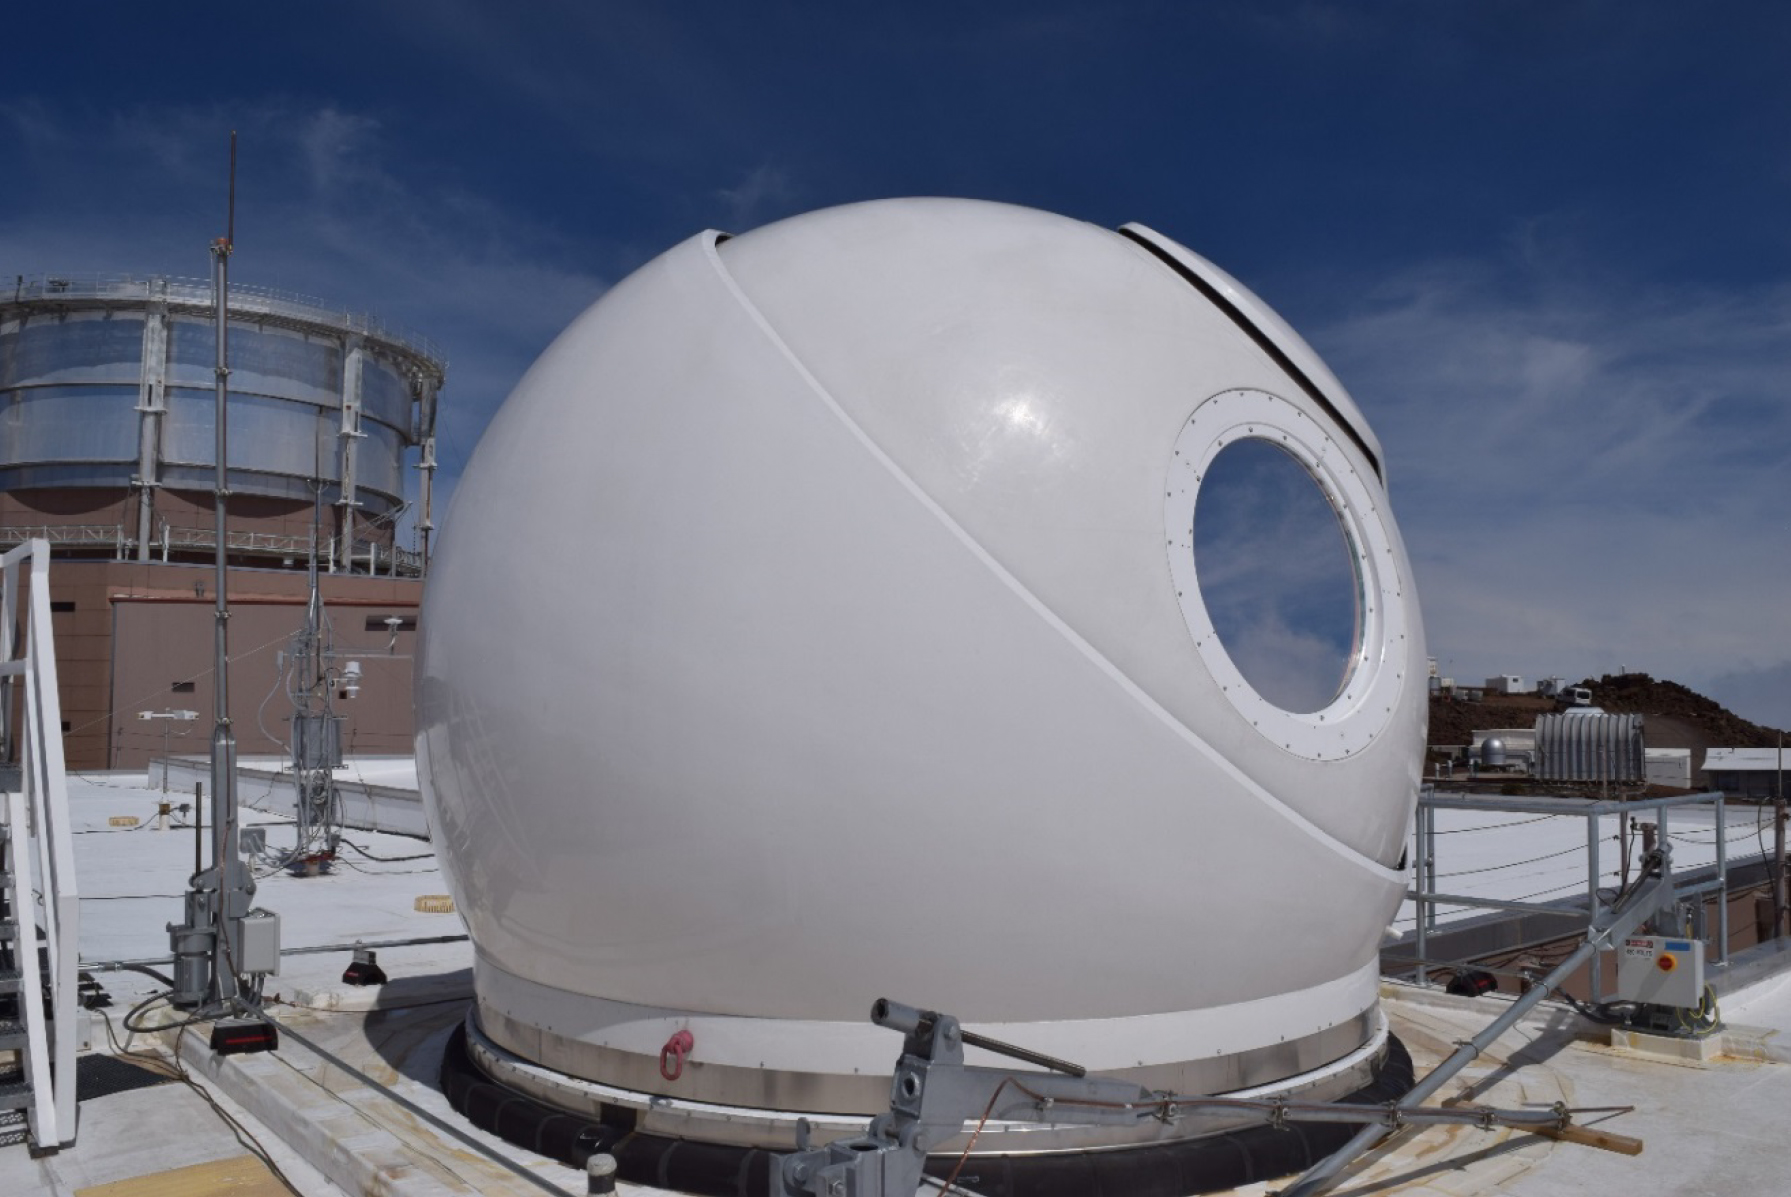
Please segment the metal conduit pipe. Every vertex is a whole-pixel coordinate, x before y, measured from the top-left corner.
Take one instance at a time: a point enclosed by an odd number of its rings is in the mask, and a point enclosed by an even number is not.
[[[292,1039],[316,1055],[394,1103],[402,1109],[533,1186],[557,1197],[576,1197],[572,1193],[442,1118],[403,1096],[292,1028],[288,1023],[276,1019],[260,1008],[251,1006],[252,1015],[279,1029],[280,1034]]]
[[[1586,941],[1487,1027],[1460,1047],[1396,1103],[1396,1108],[1414,1107],[1425,1101],[1550,994],[1599,949],[1637,930],[1672,894],[1669,848],[1664,844],[1646,859],[1643,868],[1655,876],[1600,918],[1589,933]],[[1345,1167],[1393,1132],[1379,1124],[1365,1127],[1338,1151],[1320,1161],[1275,1197],[1311,1197],[1328,1189]]]
[[[279,953],[281,957],[296,955],[321,954],[336,952],[351,952],[358,949],[377,949],[463,942],[470,938],[465,934],[441,936],[283,948]],[[157,967],[174,963],[174,957],[156,957],[121,961],[81,961],[79,968],[89,972],[138,971],[146,967]]]

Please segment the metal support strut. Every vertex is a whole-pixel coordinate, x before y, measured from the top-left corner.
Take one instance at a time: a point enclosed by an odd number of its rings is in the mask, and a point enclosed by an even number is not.
[[[1646,922],[1674,896],[1669,847],[1663,842],[1643,860],[1643,876],[1651,878],[1597,919],[1585,942],[1491,1023],[1416,1084],[1396,1105],[1408,1119],[1416,1115],[1418,1107],[1564,982],[1575,970],[1602,949],[1607,951]],[[1340,1149],[1320,1162],[1279,1193],[1277,1197],[1311,1197],[1328,1189],[1345,1168],[1399,1127],[1367,1126]]]
[[[912,1197],[921,1192],[943,1191],[969,1195],[955,1181],[982,1129],[992,1119],[1040,1124],[1136,1126],[1149,1120],[1173,1124],[1185,1118],[1253,1119],[1275,1127],[1297,1122],[1367,1124],[1358,1139],[1367,1143],[1410,1125],[1458,1124],[1490,1129],[1504,1125],[1632,1155],[1641,1148],[1636,1140],[1574,1125],[1574,1111],[1558,1105],[1547,1109],[1504,1110],[1489,1107],[1418,1109],[1415,1100],[1385,1105],[1216,1097],[1149,1091],[1131,1083],[1090,1077],[1077,1065],[967,1031],[953,1017],[881,999],[872,1008],[873,1023],[904,1033],[903,1049],[892,1078],[889,1111],[873,1119],[864,1135],[811,1147],[807,1121],[798,1123],[798,1150],[778,1157],[770,1175],[773,1197]],[[972,1121],[976,1126],[944,1183],[924,1176],[928,1153],[957,1138]],[[964,1065],[963,1049],[968,1044],[1048,1071],[1017,1071]],[[1626,906],[1651,914],[1660,884],[1636,895]],[[1427,1082],[1431,1091],[1450,1075],[1440,1068]],[[1502,1031],[1512,1020],[1501,1019],[1489,1032]],[[1623,934],[1623,927],[1614,923],[1608,934]]]

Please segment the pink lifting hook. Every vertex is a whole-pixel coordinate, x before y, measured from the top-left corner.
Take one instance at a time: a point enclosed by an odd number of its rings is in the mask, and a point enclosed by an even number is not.
[[[672,1035],[661,1049],[659,1065],[661,1076],[667,1081],[677,1081],[682,1075],[685,1058],[694,1049],[694,1037],[688,1029],[683,1029]]]

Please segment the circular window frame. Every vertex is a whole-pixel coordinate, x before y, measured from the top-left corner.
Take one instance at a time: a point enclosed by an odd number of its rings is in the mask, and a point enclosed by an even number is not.
[[[1399,575],[1394,541],[1386,524],[1378,480],[1366,477],[1343,441],[1331,434],[1320,420],[1284,398],[1259,389],[1241,388],[1222,391],[1201,402],[1182,426],[1176,440],[1165,491],[1165,525],[1171,579],[1184,620],[1204,665],[1230,703],[1259,734],[1285,751],[1309,760],[1339,760],[1365,750],[1389,723],[1404,684],[1407,625],[1403,580]],[[1292,712],[1265,699],[1240,672],[1216,630],[1202,595],[1193,541],[1194,519],[1201,483],[1216,456],[1240,439],[1260,439],[1288,453],[1309,475],[1337,514],[1357,582],[1357,639],[1336,694],[1326,706],[1309,713]]]

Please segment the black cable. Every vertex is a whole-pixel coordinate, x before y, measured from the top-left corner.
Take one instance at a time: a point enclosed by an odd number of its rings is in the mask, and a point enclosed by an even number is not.
[[[1656,874],[1659,868],[1657,860],[1652,856],[1644,859],[1641,867],[1634,878],[1627,884],[1618,890],[1610,905],[1614,907],[1620,903],[1648,879]]]
[[[361,846],[344,837],[339,842],[353,849],[360,855],[370,860],[382,863],[397,863],[428,859],[434,859],[436,855],[434,852],[398,857],[385,857],[373,854]]]
[[[345,867],[369,876],[383,877],[388,876],[415,875],[440,872],[439,866],[421,869],[403,870],[374,870],[368,869],[351,861],[338,857],[336,861]]]
[[[183,898],[187,895],[183,894],[110,895],[79,895],[79,901],[85,901],[122,900],[177,899]]]
[[[1584,892],[1579,881],[1556,886],[1519,897],[1514,901],[1523,902],[1548,897],[1552,895],[1570,895],[1576,892]],[[1621,875],[1616,869],[1600,871],[1600,879],[1618,879]]]
[[[94,828],[73,830],[70,834],[78,835],[83,834],[124,834],[143,830],[152,824],[145,821],[123,828]]]
[[[1493,866],[1433,874],[1434,880],[1494,872],[1536,863],[1584,851],[1585,845],[1576,845],[1567,849],[1537,857]]]
[[[1576,998],[1559,987],[1555,987],[1550,991],[1562,1001],[1584,1017],[1604,1025],[1619,1025],[1631,1021],[1636,1005],[1632,1002],[1618,1001],[1609,1001],[1594,1005]],[[1629,1007],[1629,1015],[1616,1013],[1616,1007]]]
[[[1554,814],[1547,814],[1540,816],[1484,826],[1457,828],[1433,831],[1432,835],[1437,836],[1496,830],[1504,828],[1519,826],[1552,819],[1566,818],[1570,816]]]
[[[121,1020],[126,1029],[133,1034],[148,1034],[166,1030],[174,1030],[201,1023],[214,1021],[220,1014],[215,1011],[208,1012],[198,1011],[184,1019],[151,1027],[141,1026],[135,1021],[143,1010],[159,1002],[171,1002],[172,993],[164,992],[151,995],[140,1002],[125,1014]]]
[[[119,1042],[109,1015],[101,1008],[100,1014],[104,1022],[108,1038],[116,1054],[135,1061],[160,1075],[181,1082],[201,1098],[226,1126],[240,1145],[263,1164],[276,1179],[295,1197],[306,1197],[284,1172],[255,1134],[245,1125],[221,1106],[212,1094],[194,1080],[181,1059],[180,1048],[185,1036],[177,1034],[172,1063],[160,1057],[130,1050]]]
[[[310,1014],[340,1014],[365,1015],[441,1005],[470,1003],[473,999],[472,995],[464,994],[452,997],[418,1000],[404,1000],[401,1004],[383,1007],[376,1005],[368,1008],[316,1007],[289,1001],[277,997],[264,1000],[263,1005],[281,1006]]]
[[[65,771],[67,776],[77,778],[87,784],[101,788],[137,789],[144,788],[134,785],[100,780],[91,773],[69,769]]]
[[[145,965],[120,962],[117,966],[118,970],[135,972],[149,976],[172,989],[174,989],[174,980],[156,969]]]
[[[1500,976],[1506,976],[1517,980],[1530,981],[1534,979],[1528,971],[1501,965],[1495,965],[1473,960],[1441,960],[1411,956],[1387,962],[1391,971],[1402,972],[1422,966],[1428,969],[1456,971],[1477,970]]]

